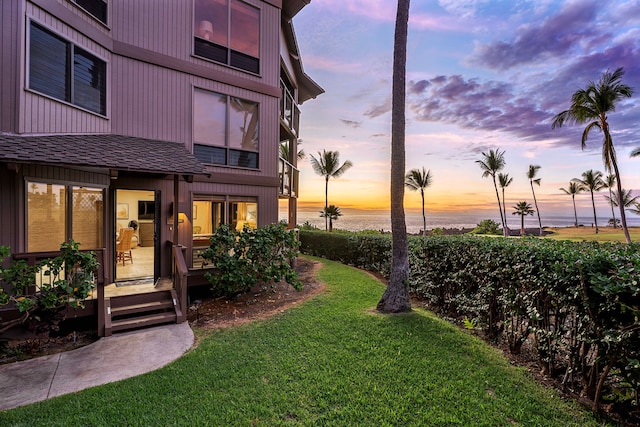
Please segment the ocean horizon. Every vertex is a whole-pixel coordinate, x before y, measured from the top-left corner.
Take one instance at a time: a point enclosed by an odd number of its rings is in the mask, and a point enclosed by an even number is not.
[[[390,211],[380,210],[342,209],[342,216],[333,221],[333,228],[351,231],[374,230],[387,232],[391,230]],[[481,220],[490,219],[500,224],[500,217],[486,211],[474,213],[455,212],[447,213],[426,213],[427,231],[437,228],[450,229],[474,229]],[[325,219],[319,216],[319,210],[298,209],[298,225],[309,223],[321,229],[325,229]],[[557,215],[542,215],[542,227],[565,227],[574,226],[575,216]],[[405,215],[408,233],[418,234],[423,227],[422,213],[406,210]],[[507,220],[508,227],[513,230],[520,230],[520,216],[510,216]],[[525,228],[539,228],[537,215],[525,217]],[[578,224],[587,227],[593,226],[593,216],[582,216],[578,215]],[[640,217],[633,214],[627,214],[627,225],[632,226],[640,226]],[[598,226],[602,227],[607,226],[611,215],[598,216]],[[286,220],[286,212],[280,212],[280,220]]]

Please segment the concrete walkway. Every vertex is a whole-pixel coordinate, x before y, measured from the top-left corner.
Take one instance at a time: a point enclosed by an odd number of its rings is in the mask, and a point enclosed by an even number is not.
[[[87,346],[70,351],[0,366],[0,411],[44,400],[49,398],[124,379],[158,369],[178,358],[191,348],[194,342],[194,335],[188,322],[178,324],[173,324],[119,334],[101,339]]]

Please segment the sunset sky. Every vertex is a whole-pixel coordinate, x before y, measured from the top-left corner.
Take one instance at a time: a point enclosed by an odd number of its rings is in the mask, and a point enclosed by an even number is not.
[[[490,178],[484,178],[475,160],[481,159],[481,152],[499,148],[505,151],[506,167],[503,171],[515,179],[507,189],[507,209],[523,199],[534,205],[526,173],[530,164],[540,165],[541,186],[535,189],[541,211],[572,215],[571,198],[559,190],[588,169],[604,171],[601,154],[602,134],[593,131],[583,152],[579,145],[584,125],[551,130],[552,116],[568,108],[572,93],[599,78],[604,70],[625,67],[623,82],[637,89],[633,97],[618,104],[618,108],[609,117],[624,187],[640,195],[640,158],[629,158],[629,152],[640,145],[640,1],[542,0],[412,0],[408,38],[406,155],[407,169],[424,167],[431,170],[434,180],[425,197],[428,212],[495,209],[495,193]],[[300,209],[315,209],[324,206],[324,179],[313,172],[307,156],[323,149],[339,151],[341,160],[351,160],[355,167],[329,183],[329,202],[343,208],[388,208],[389,200],[392,53],[396,2],[392,0],[314,0],[293,19],[305,70],[327,92],[302,106],[301,136],[307,159],[301,162]],[[420,208],[420,193],[406,191],[406,208]],[[591,205],[588,195],[576,196],[578,207]],[[600,211],[609,209],[601,193],[596,196]]]

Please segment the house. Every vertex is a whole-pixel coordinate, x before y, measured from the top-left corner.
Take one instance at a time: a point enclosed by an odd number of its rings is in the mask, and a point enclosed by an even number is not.
[[[310,0],[13,0],[0,3],[0,241],[21,257],[34,260],[59,249],[61,243],[73,238],[85,250],[98,250],[102,263],[98,293],[77,316],[93,316],[101,335],[163,321],[184,321],[188,302],[188,286],[196,284],[201,263],[199,253],[217,227],[224,223],[240,229],[277,222],[280,200],[288,206],[290,228],[296,225],[296,200],[298,193],[297,142],[299,135],[299,105],[321,94],[324,90],[304,72],[291,20]],[[134,228],[129,248],[122,250],[124,230]],[[142,306],[170,306],[165,313]]]

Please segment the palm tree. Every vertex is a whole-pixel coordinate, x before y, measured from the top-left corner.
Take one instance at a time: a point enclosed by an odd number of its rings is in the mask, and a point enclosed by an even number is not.
[[[330,178],[338,178],[354,165],[348,160],[347,160],[340,166],[339,151],[329,151],[323,150],[322,153],[318,152],[318,159],[311,155],[310,154],[312,167],[317,174],[325,177],[325,210],[328,206],[328,184]],[[325,230],[328,230],[328,218],[325,218]]]
[[[602,172],[598,171],[594,171],[590,169],[582,174],[583,179],[575,179],[581,187],[583,191],[589,191],[591,195],[593,210],[595,229],[595,233],[598,234],[599,230],[597,220],[594,196],[593,192],[599,191],[604,188],[605,188],[605,184],[602,178]]]
[[[560,188],[562,191],[569,195],[571,195],[573,204],[575,221],[574,226],[578,227],[577,213],[575,203],[575,195],[579,193],[583,190],[579,183],[574,180],[572,180],[569,184],[568,190],[564,188]]]
[[[483,171],[482,178],[491,176],[492,178],[496,194],[504,235],[507,236],[507,231],[504,217],[497,186],[496,179],[496,174],[505,167],[504,152],[496,148],[495,152],[492,148],[487,155],[487,153],[482,152],[483,159],[476,161],[480,166]]]
[[[588,137],[591,130],[596,128],[602,131],[604,135],[602,150],[602,156],[606,172],[613,171],[617,182],[618,193],[622,193],[621,179],[617,163],[615,150],[609,126],[607,113],[615,111],[616,102],[625,97],[632,97],[633,89],[629,86],[621,83],[621,79],[624,74],[623,68],[618,68],[612,73],[608,71],[603,73],[598,83],[590,82],[585,89],[580,89],[573,94],[570,108],[556,115],[553,120],[552,128],[561,127],[565,122],[577,124],[588,123],[582,134],[582,148],[584,149]],[[621,223],[627,243],[631,242],[630,236],[626,222],[625,207],[619,206]]]
[[[604,181],[605,183],[606,188],[608,188],[609,194],[608,200],[610,201],[611,209],[612,210],[613,226],[615,228],[617,227],[613,199],[613,193],[612,189],[616,184],[616,180],[615,175],[609,174]]]
[[[521,219],[521,227],[520,236],[525,236],[524,217],[528,215],[533,215],[534,211],[529,203],[525,201],[521,201],[515,206],[513,206],[514,212],[511,214],[516,215],[520,215]]]
[[[320,217],[323,217],[328,218],[329,222],[329,232],[333,232],[333,221],[338,219],[342,214],[340,208],[334,205],[328,205],[330,206],[324,208],[323,211],[320,211]]]
[[[408,172],[405,176],[405,185],[408,189],[417,191],[418,189],[421,195],[422,203],[423,231],[423,235],[426,235],[426,226],[425,205],[424,190],[431,185],[432,181],[432,177],[429,170],[425,170],[423,166],[421,170],[417,169],[413,169]]]
[[[609,201],[612,206],[619,207],[621,202],[624,208],[628,210],[628,208],[638,202],[638,198],[640,198],[640,196],[632,196],[632,190],[627,190],[623,189],[621,195],[616,191],[612,192],[612,196],[604,196]]]
[[[505,188],[509,186],[512,182],[514,178],[510,178],[508,173],[506,174],[498,173],[498,183],[502,190],[502,203],[504,219],[504,226],[506,231],[505,235],[509,235],[509,228],[507,224],[507,219],[505,199]]]
[[[527,172],[527,178],[529,179],[533,197],[534,201],[535,209],[537,214],[539,225],[539,236],[542,236],[542,230],[541,219],[538,206],[536,197],[533,185],[534,183],[540,187],[541,178],[535,178],[537,173],[541,166],[537,165],[529,165],[529,168]]]
[[[408,252],[408,242],[403,201],[404,197],[405,159],[405,124],[406,80],[406,57],[408,24],[410,0],[398,0],[397,12],[395,26],[392,86],[391,150],[391,176],[390,180],[391,204],[392,252],[391,272],[388,284],[377,306],[377,310],[386,313],[411,311],[411,307],[407,285],[409,273]]]

